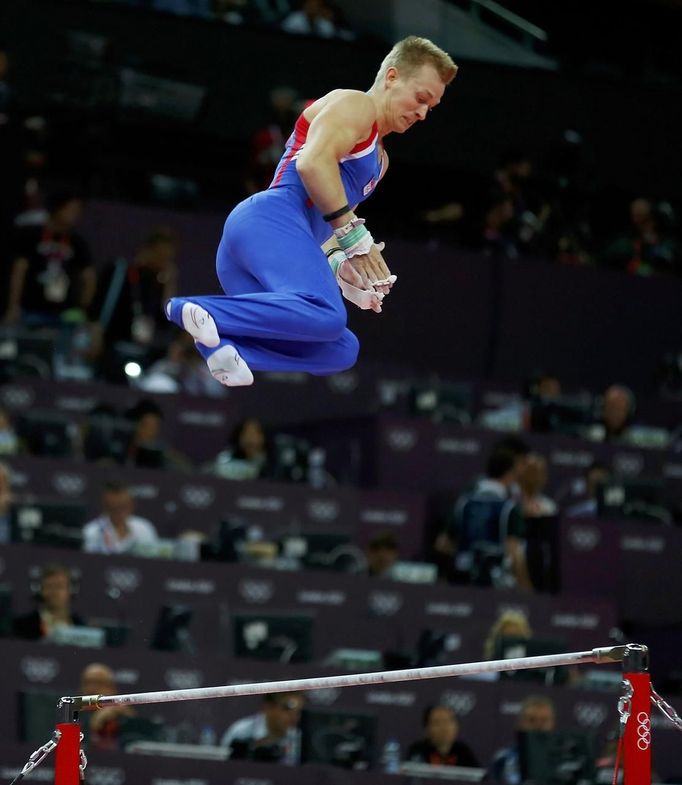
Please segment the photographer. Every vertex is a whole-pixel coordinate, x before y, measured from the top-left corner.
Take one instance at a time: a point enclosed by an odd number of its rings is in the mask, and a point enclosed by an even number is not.
[[[221,745],[229,748],[231,759],[246,759],[285,763],[291,766],[300,763],[300,732],[298,725],[305,697],[299,692],[265,694],[263,698],[262,710],[258,713],[238,720],[229,727],[221,739]]]

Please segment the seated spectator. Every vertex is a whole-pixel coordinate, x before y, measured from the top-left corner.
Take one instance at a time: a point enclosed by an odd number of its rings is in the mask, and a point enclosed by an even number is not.
[[[454,710],[447,706],[441,705],[428,706],[423,716],[424,737],[410,745],[405,760],[436,765],[478,767],[480,763],[471,749],[465,742],[458,740],[459,730],[459,722]]]
[[[249,417],[237,424],[233,430],[227,448],[220,452],[209,466],[209,470],[216,475],[229,479],[254,479],[258,477],[266,477],[270,474],[272,457],[268,438],[262,423],[258,418]]]
[[[102,496],[102,514],[86,524],[83,531],[83,548],[86,552],[105,554],[127,553],[134,552],[138,548],[156,543],[158,539],[156,529],[150,521],[134,514],[134,500],[125,484],[114,481],[110,481],[105,484]]]
[[[72,610],[72,576],[69,568],[61,564],[53,563],[45,566],[41,571],[38,593],[36,597],[38,607],[30,613],[17,617],[13,621],[13,633],[18,638],[35,640],[40,639],[49,639],[58,627],[85,626],[85,621]]]
[[[228,748],[232,759],[248,759],[293,764],[300,763],[301,735],[299,727],[300,716],[304,705],[304,694],[299,692],[270,693],[263,696],[262,709],[257,714],[245,717],[233,723],[222,736],[221,745]]]
[[[250,140],[250,151],[244,175],[247,193],[254,193],[267,188],[272,180],[278,163],[285,149],[286,141],[293,129],[300,109],[298,94],[292,87],[282,86],[271,90],[269,97],[269,116],[267,124],[254,132]]]
[[[120,727],[122,718],[135,716],[135,710],[130,706],[107,706],[91,712],[83,712],[80,716],[81,726],[89,747],[98,750],[109,750],[118,748]],[[80,681],[80,695],[116,695],[118,691],[113,672],[109,666],[101,663],[91,663],[82,670]]]
[[[95,290],[96,280],[88,245],[75,230],[82,217],[83,202],[77,194],[70,190],[53,194],[47,201],[48,217],[45,223],[17,228],[11,255],[11,271],[6,312],[4,318],[7,323],[20,322],[29,327],[55,327],[82,317],[78,316],[89,307]]]
[[[457,500],[447,535],[454,555],[455,568],[463,580],[483,585],[515,585],[525,589],[532,589],[525,556],[524,543],[525,526],[521,507],[511,494],[518,478],[519,468],[526,458],[513,449],[513,442],[508,439],[498,443],[489,456],[486,469],[486,476],[477,482],[473,490],[464,494]]]
[[[19,442],[18,437],[13,427],[9,413],[4,409],[0,407],[0,455],[12,455],[17,453],[19,449]]]
[[[549,497],[543,493],[547,483],[547,461],[540,453],[530,453],[526,458],[523,468],[519,475],[519,484],[521,495],[521,506],[525,518],[536,518],[556,515],[558,509],[556,503]]]
[[[289,33],[308,35],[314,35],[326,38],[334,38],[338,33],[333,21],[333,11],[324,0],[303,0],[300,10],[292,12],[282,21],[281,26],[283,30]]]
[[[5,544],[9,543],[11,538],[10,523],[10,511],[13,498],[11,483],[11,469],[7,464],[0,462],[0,544]]]
[[[120,258],[108,264],[99,275],[97,289],[90,311],[96,345],[101,349],[100,366],[106,376],[115,382],[121,379],[123,363],[116,345],[121,342],[133,343],[142,348],[165,346],[166,337],[169,333],[168,323],[163,312],[163,304],[175,294],[178,274],[177,261],[178,241],[174,230],[164,226],[158,226],[149,230],[131,261]]]
[[[598,509],[597,492],[600,485],[608,481],[611,477],[611,471],[606,465],[595,461],[590,466],[586,472],[583,485],[585,492],[585,498],[581,501],[568,506],[564,511],[564,515],[571,518],[580,517],[593,517],[597,515]]]
[[[603,395],[600,420],[603,427],[602,434],[603,441],[617,441],[626,439],[628,428],[636,407],[636,400],[631,390],[623,385],[615,384],[608,387]]]
[[[484,660],[491,660],[495,658],[495,653],[497,642],[500,638],[509,637],[525,638],[530,639],[532,636],[532,630],[527,616],[522,611],[509,610],[501,612],[492,626],[484,643],[483,650]]]
[[[530,696],[524,700],[515,726],[516,732],[529,732],[533,731],[550,732],[556,730],[555,710],[551,699],[541,695]],[[491,768],[492,781],[498,785],[522,785],[519,747],[515,744],[495,753]]]
[[[674,215],[669,204],[663,203],[656,205],[650,200],[645,198],[637,198],[630,204],[630,230],[616,239],[606,248],[603,258],[606,265],[624,270],[631,274],[642,275],[649,275],[657,273],[671,274],[679,274],[681,270],[680,248],[671,231]]]
[[[619,384],[613,384],[605,390],[601,399],[601,409],[598,423],[587,431],[587,437],[596,441],[609,441],[642,448],[654,448],[665,449],[670,445],[671,435],[667,428],[652,426],[634,421],[634,417],[637,406],[635,395],[627,386]]]
[[[391,570],[400,557],[399,544],[395,536],[389,532],[374,537],[369,543],[366,550],[366,554],[368,574],[373,577],[389,577]]]
[[[153,400],[143,399],[127,412],[127,417],[134,423],[134,429],[127,447],[127,452],[124,463],[143,468],[171,468],[185,471],[190,469],[191,465],[188,459],[178,451],[164,443],[162,439],[163,411]]]

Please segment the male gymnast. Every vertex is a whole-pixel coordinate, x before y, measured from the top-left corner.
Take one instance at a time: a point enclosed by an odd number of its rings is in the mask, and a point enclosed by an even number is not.
[[[377,244],[354,208],[371,194],[389,166],[383,140],[387,134],[405,132],[439,103],[446,88],[458,71],[450,56],[426,38],[411,36],[398,42],[384,59],[369,91],[336,89],[308,105],[297,120],[269,188],[242,201],[228,215],[217,253],[216,270],[224,295],[171,298],[166,305],[166,316],[193,337],[213,376],[225,386],[252,385],[254,371],[302,371],[317,375],[337,373],[354,365],[359,349],[357,337],[346,327],[347,317],[341,295],[362,309],[379,311],[395,280],[382,256],[383,244]]]

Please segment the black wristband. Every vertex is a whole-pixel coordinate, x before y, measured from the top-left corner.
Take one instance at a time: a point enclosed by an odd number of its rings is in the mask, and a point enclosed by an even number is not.
[[[348,203],[339,209],[331,213],[326,214],[322,216],[324,220],[328,222],[334,220],[351,211],[350,205]]]
[[[326,254],[327,258],[338,252],[344,253],[343,252],[343,250],[338,246],[326,250]]]

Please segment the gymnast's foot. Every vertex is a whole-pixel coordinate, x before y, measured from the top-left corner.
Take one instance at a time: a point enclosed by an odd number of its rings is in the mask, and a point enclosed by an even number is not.
[[[253,374],[244,360],[239,354],[236,348],[230,345],[225,345],[209,356],[207,363],[213,377],[222,384],[229,387],[244,386],[251,385],[254,380]]]
[[[211,348],[219,345],[220,339],[214,319],[205,309],[191,301],[182,303],[181,314],[182,327],[193,337],[195,341]],[[169,318],[172,318],[173,312],[177,313],[177,302],[172,299],[166,303],[166,312]]]

